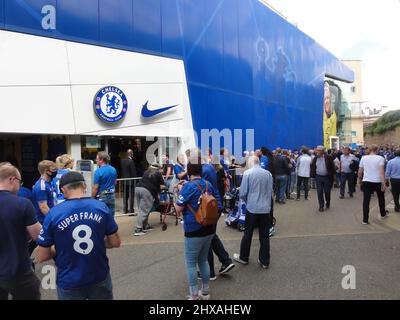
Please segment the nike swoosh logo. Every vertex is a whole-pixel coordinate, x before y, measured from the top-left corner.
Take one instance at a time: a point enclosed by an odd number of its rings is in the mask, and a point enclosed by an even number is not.
[[[147,118],[149,118],[164,112],[170,109],[174,108],[179,105],[175,105],[167,107],[157,109],[153,110],[149,110],[148,107],[148,101],[143,105],[141,113],[142,117]]]

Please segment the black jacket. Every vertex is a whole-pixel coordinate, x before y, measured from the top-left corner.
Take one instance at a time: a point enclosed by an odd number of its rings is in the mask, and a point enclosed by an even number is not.
[[[282,175],[290,175],[290,170],[289,166],[290,160],[285,156],[281,155],[277,155],[274,160],[275,175],[277,176]]]
[[[122,159],[121,162],[121,178],[133,178],[137,177],[136,169],[134,161],[132,159],[126,158],[128,159]]]
[[[325,154],[325,161],[326,167],[328,174],[329,177],[333,178],[335,174],[335,167],[333,159],[333,157],[327,154]],[[315,156],[311,164],[311,173],[310,171],[311,177],[315,178],[316,176],[316,168],[317,156]]]
[[[141,187],[147,189],[151,194],[155,200],[156,203],[158,203],[158,193],[159,193],[161,189],[161,185],[165,185],[165,183],[161,173],[159,171],[153,172],[153,169],[149,169],[147,170],[146,170],[141,180],[137,185],[137,187]]]

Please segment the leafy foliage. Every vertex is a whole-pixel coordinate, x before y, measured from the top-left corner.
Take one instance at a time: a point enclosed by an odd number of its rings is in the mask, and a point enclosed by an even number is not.
[[[379,134],[395,129],[395,128],[400,126],[400,110],[394,110],[396,111],[391,111],[386,113],[369,127],[364,130],[364,135],[368,134],[372,135]]]

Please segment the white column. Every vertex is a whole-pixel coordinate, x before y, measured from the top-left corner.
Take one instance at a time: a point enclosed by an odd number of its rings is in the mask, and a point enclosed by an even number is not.
[[[109,151],[109,142],[108,144],[109,140],[108,137],[104,137],[105,145],[105,150],[104,150],[108,155]]]
[[[81,136],[77,135],[75,136],[71,136],[70,139],[70,152],[75,161],[75,165],[76,163],[76,161],[81,160]],[[75,170],[75,166],[74,164],[74,168]]]
[[[162,164],[162,157],[163,151],[165,148],[165,139],[166,141],[165,137],[159,137],[157,138],[159,143],[158,154],[158,162],[161,166]]]

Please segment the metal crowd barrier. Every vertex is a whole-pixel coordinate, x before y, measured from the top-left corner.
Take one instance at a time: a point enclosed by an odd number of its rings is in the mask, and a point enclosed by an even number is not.
[[[130,201],[133,205],[133,212],[138,212],[137,204],[135,200],[135,189],[137,185],[142,178],[138,177],[139,178],[126,178],[116,179],[115,206],[115,216],[127,216],[130,214],[123,214],[130,209]]]
[[[228,170],[228,174],[230,179],[230,186],[231,188],[235,187],[236,188],[240,187],[241,182],[242,180],[243,174],[245,170],[244,168],[235,168],[237,169],[232,169]]]
[[[133,212],[137,213],[138,211],[137,202],[135,198],[135,189],[137,185],[141,180],[141,176],[136,178],[122,178],[116,180],[115,207],[115,216],[129,216],[129,213],[125,214],[130,208],[130,201],[134,202],[133,203]],[[244,170],[243,168],[238,168],[236,169],[229,169],[228,173],[230,180],[230,187],[240,187],[241,182]],[[164,180],[166,180],[166,176],[164,176]]]
[[[137,213],[138,211],[137,202],[135,198],[135,189],[137,185],[141,180],[141,176],[136,178],[126,178],[116,179],[115,206],[115,216],[129,216],[129,213]],[[133,212],[128,212],[131,207],[130,202],[132,201],[133,205]],[[163,176],[164,180],[167,182],[166,176]]]

